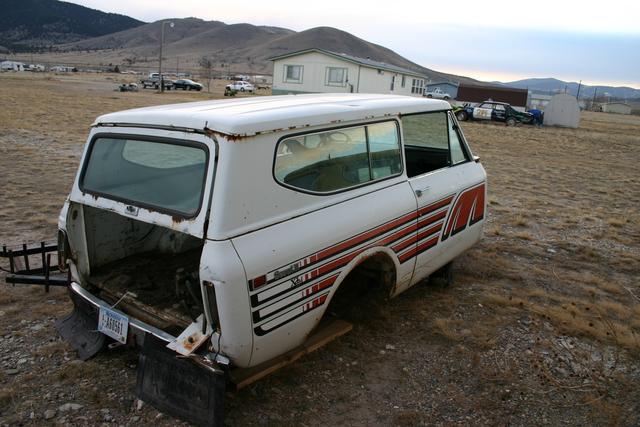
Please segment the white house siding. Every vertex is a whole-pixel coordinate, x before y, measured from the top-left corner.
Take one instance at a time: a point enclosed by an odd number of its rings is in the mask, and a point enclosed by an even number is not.
[[[379,70],[363,66],[362,65],[360,72],[359,86],[357,86],[357,93],[377,93],[384,94],[407,95],[411,95],[411,86],[413,77],[405,75],[405,87],[402,87],[402,74],[385,70],[377,71]],[[392,77],[395,77],[394,90],[391,90]]]
[[[273,86],[273,94],[300,93],[315,93],[319,92],[346,93],[352,92],[350,84],[354,86],[354,93],[357,82],[358,65],[347,61],[343,61],[333,57],[316,52],[311,52],[274,61]],[[326,86],[326,73],[328,67],[347,68],[347,82],[344,86],[334,85]],[[302,72],[302,82],[298,83],[286,82],[284,76],[286,65],[299,65],[303,67]]]
[[[272,91],[273,95],[294,93],[370,93],[411,95],[411,87],[413,76],[405,75],[405,84],[402,88],[402,73],[384,70],[380,73],[376,69],[338,58],[318,52],[311,52],[280,59],[274,61],[273,84]],[[347,73],[347,82],[343,85],[327,85],[327,71],[329,67],[345,68]],[[298,65],[303,67],[301,83],[285,82],[285,69],[286,65]],[[391,92],[391,79],[395,76],[394,90]]]

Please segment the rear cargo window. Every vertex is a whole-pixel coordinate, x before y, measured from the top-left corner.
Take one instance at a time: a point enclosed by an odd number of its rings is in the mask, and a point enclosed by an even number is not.
[[[402,173],[402,165],[397,126],[395,122],[390,121],[361,126],[337,129],[311,134],[297,136],[281,140],[277,146],[274,174],[277,181],[283,184],[303,190],[321,193],[338,191]]]
[[[204,146],[189,144],[172,143],[164,141],[155,141],[109,137],[99,137],[93,141],[86,161],[81,183],[82,190],[123,202],[178,214],[187,217],[193,216],[199,211],[205,182],[208,154]]]

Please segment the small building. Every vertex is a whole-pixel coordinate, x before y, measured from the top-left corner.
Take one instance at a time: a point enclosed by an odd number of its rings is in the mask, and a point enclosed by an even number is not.
[[[68,72],[77,72],[78,70],[74,67],[70,66],[66,66],[58,65],[59,66],[54,66],[50,68],[50,71],[53,72],[57,72],[61,73]]]
[[[625,103],[619,102],[613,102],[609,103],[601,104],[601,111],[607,113],[623,114],[627,115],[631,114],[632,109],[631,105]]]
[[[44,65],[40,64],[29,64],[26,68],[27,71],[36,72],[43,72],[47,69],[46,68]]]
[[[443,92],[449,94],[451,99],[456,99],[458,91],[458,83],[450,82],[435,82],[433,83],[427,83],[425,86],[425,92],[433,92],[439,89]]]
[[[25,71],[25,64],[21,62],[7,60],[0,63],[0,70],[3,71]]]
[[[520,89],[502,86],[474,85],[461,83],[458,88],[456,100],[465,103],[479,103],[488,100],[507,103],[519,110],[524,110],[527,105],[528,91],[525,89]]]
[[[565,93],[561,93],[553,96],[544,111],[544,125],[576,128],[579,126],[580,118],[580,111],[576,97]]]
[[[251,79],[252,83],[264,85],[271,85],[273,82],[273,76],[269,75],[253,75]]]
[[[552,95],[543,94],[535,93],[529,93],[528,108],[531,109],[536,109],[544,111],[547,106],[550,102],[552,98]]]
[[[275,95],[282,94],[317,93],[373,93],[422,96],[427,76],[411,70],[366,58],[362,58],[317,48],[311,48],[269,58],[274,65],[272,93]]]

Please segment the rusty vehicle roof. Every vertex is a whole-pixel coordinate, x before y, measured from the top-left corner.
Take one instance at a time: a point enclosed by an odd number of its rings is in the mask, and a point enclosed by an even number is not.
[[[291,129],[301,129],[312,126],[341,123],[355,120],[380,118],[425,111],[450,110],[450,105],[446,101],[407,96],[372,94],[305,94],[298,95],[259,96],[240,99],[218,100],[165,105],[126,110],[104,115],[97,118],[92,126],[125,126],[129,125],[210,131],[234,139]]]

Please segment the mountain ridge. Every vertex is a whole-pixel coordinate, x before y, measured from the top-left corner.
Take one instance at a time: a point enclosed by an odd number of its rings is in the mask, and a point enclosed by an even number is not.
[[[578,82],[569,82],[551,77],[543,78],[531,78],[503,83],[503,85],[524,89],[528,89],[533,92],[552,94],[556,92],[564,92],[565,90],[570,94],[576,96],[580,85],[580,98],[591,98],[595,96],[604,96],[609,93],[609,97],[614,98],[629,99],[640,98],[640,89],[624,86],[591,85],[581,84]]]
[[[2,0],[2,14],[0,14],[0,45],[8,50],[21,51],[29,51],[47,49],[51,46],[106,34],[135,27],[144,24],[143,22],[122,14],[108,13],[71,3],[54,0]]]

